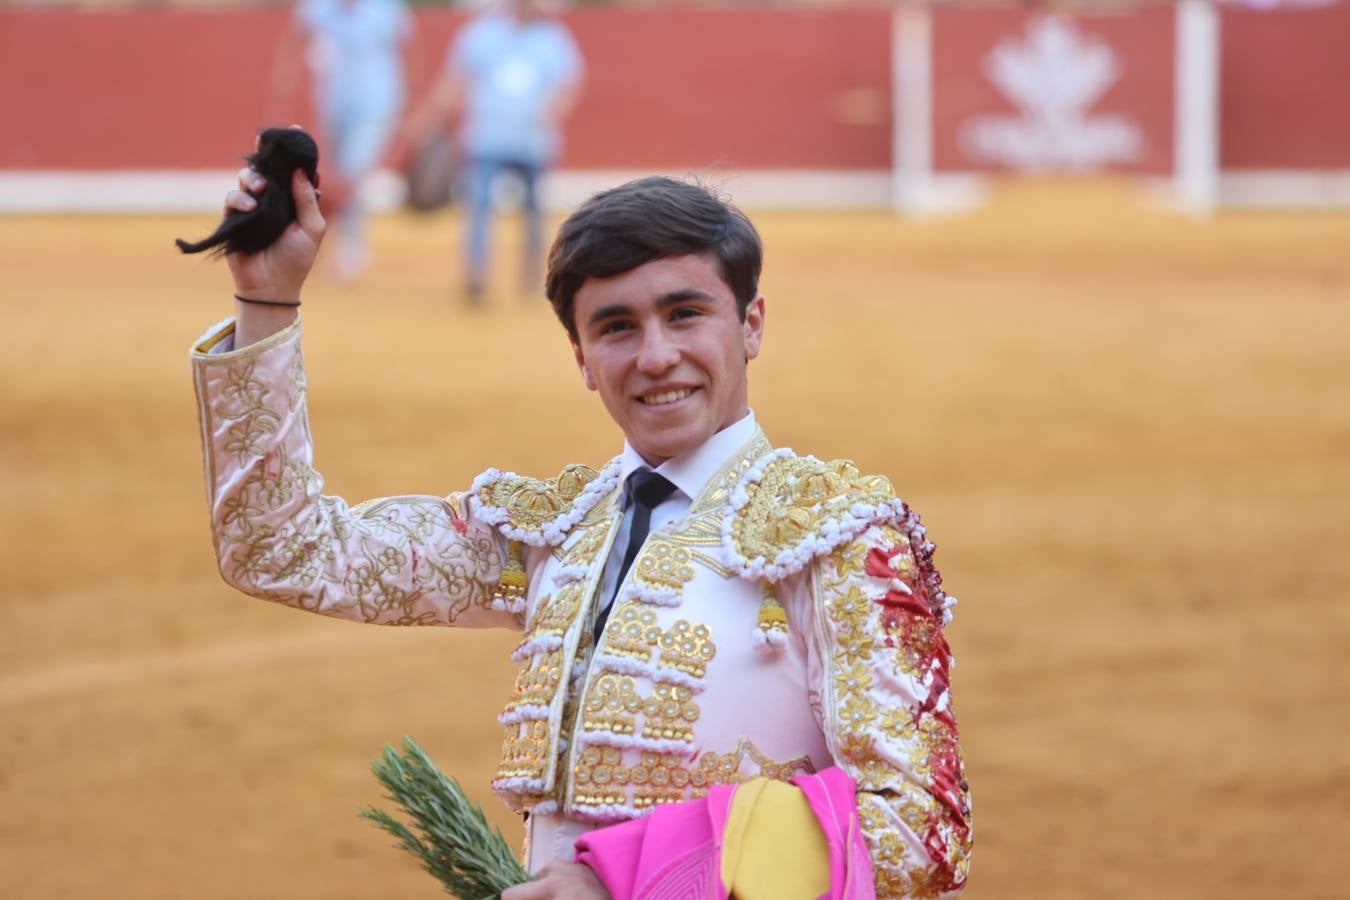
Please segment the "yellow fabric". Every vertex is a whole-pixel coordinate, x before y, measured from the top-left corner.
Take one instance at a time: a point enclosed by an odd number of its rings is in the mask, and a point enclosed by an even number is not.
[[[797,788],[784,782],[758,777],[740,786],[734,796],[724,835],[720,876],[735,900],[787,900],[818,897],[829,890],[829,858],[825,837],[805,798]]]

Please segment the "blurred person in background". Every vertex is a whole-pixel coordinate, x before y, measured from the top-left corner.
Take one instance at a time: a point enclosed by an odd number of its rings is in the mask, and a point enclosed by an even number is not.
[[[848,460],[823,461],[771,445],[749,406],[748,369],[762,347],[766,301],[759,291],[763,245],[750,219],[700,186],[662,177],[643,178],[591,197],[563,223],[549,255],[546,290],[585,388],[595,392],[624,436],[622,451],[599,470],[574,464],[548,480],[488,468],[463,493],[389,497],[349,507],[314,469],[298,305],[325,227],[311,184],[299,173],[292,183],[299,219],[265,252],[227,255],[235,292],[235,317],[207,330],[192,350],[216,557],[225,582],[250,595],[298,609],[372,624],[507,628],[520,632],[515,689],[498,721],[506,729],[493,791],[526,819],[528,883],[504,891],[503,900],[655,896],[804,898],[955,897],[966,884],[971,848],[971,812],[950,692],[951,653],[944,634],[955,600],[945,594],[924,527],[883,476],[863,474]],[[248,211],[267,182],[247,168],[225,206]],[[476,688],[474,672],[445,672]],[[482,390],[472,377],[458,389]]]
[[[274,78],[274,104],[292,106],[302,58],[308,65],[323,157],[325,207],[337,225],[334,271],[343,282],[357,279],[372,262],[367,232],[368,221],[363,188],[382,160],[399,123],[405,100],[404,49],[414,31],[414,21],[403,0],[301,0],[293,15],[290,31],[278,55]],[[296,115],[275,116],[276,121],[295,120]]]
[[[407,122],[406,139],[414,153],[428,142],[430,135],[458,114],[458,150],[463,159],[463,192],[469,215],[464,258],[464,289],[469,302],[480,302],[487,283],[490,233],[496,183],[501,175],[513,175],[520,183],[524,224],[523,288],[530,297],[539,290],[543,244],[539,189],[540,179],[561,151],[561,124],[578,99],[584,71],[582,57],[570,32],[555,16],[547,0],[505,0],[471,19],[458,33],[449,50],[441,77]]]

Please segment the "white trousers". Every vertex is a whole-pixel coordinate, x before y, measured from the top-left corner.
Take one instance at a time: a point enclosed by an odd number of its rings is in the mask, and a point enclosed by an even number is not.
[[[533,874],[555,858],[571,863],[574,858],[574,843],[577,838],[594,829],[594,825],[563,818],[557,815],[531,815],[528,820],[527,835],[526,869]]]

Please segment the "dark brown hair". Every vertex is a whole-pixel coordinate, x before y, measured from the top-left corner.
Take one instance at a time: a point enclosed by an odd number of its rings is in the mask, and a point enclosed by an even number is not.
[[[721,276],[734,295],[740,319],[744,320],[748,305],[757,294],[762,262],[762,247],[758,233],[745,215],[703,187],[663,176],[648,176],[596,194],[570,215],[560,228],[549,254],[545,294],[574,342],[579,339],[574,314],[575,295],[587,278],[603,278],[623,274],[655,259],[704,253],[718,262]]]

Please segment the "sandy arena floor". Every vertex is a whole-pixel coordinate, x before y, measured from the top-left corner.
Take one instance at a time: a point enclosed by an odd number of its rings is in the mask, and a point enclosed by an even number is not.
[[[976,802],[976,855],[969,899],[1344,898],[1350,868],[1335,861],[1350,820],[1344,654],[1350,641],[1350,215],[1232,214],[1202,225],[1156,211],[1114,184],[1017,186],[979,214],[918,225],[879,215],[758,216],[767,244],[768,343],[750,382],[759,418],[776,442],[887,474],[930,524],[948,586],[962,600],[953,629],[957,709]],[[499,743],[493,718],[509,687],[508,635],[365,628],[270,607],[226,590],[210,556],[187,347],[231,306],[224,266],[176,257],[171,238],[203,234],[212,223],[202,217],[0,218],[6,348],[0,356],[0,614],[0,895],[27,900],[293,900],[440,897],[438,887],[355,812],[381,795],[366,766],[384,744],[410,733],[474,791],[513,840],[520,828],[485,788]],[[312,415],[329,490],[355,500],[378,494],[461,489],[487,464],[540,474],[612,455],[620,437],[579,381],[548,308],[514,293],[515,231],[503,231],[497,292],[487,310],[467,311],[453,292],[458,218],[379,220],[376,267],[358,289],[318,279],[306,296]]]

